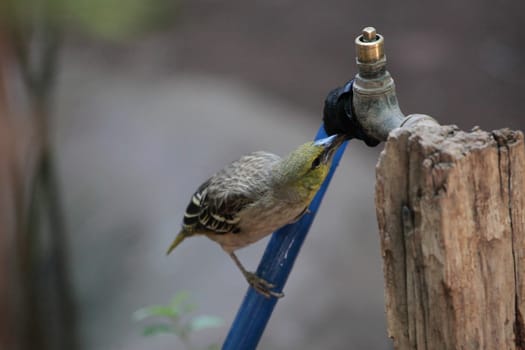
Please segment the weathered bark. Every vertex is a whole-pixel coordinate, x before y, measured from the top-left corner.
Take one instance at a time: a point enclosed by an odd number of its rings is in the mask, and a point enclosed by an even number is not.
[[[460,131],[454,125],[394,130],[391,134],[377,166],[376,205],[384,264],[386,309],[389,336],[394,339],[395,349],[525,349],[525,328],[522,316],[525,305],[525,179],[525,150],[522,133],[504,129],[490,133],[478,130],[469,133]]]

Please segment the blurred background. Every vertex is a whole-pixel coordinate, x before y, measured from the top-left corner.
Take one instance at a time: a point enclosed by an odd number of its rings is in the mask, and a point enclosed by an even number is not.
[[[143,337],[143,324],[132,320],[133,312],[145,305],[166,303],[180,291],[187,290],[201,313],[222,317],[224,326],[191,334],[195,349],[222,343],[248,285],[218,245],[204,238],[192,238],[166,258],[165,250],[176,233],[186,205],[194,189],[212,173],[245,153],[261,149],[281,154],[312,138],[319,126],[325,94],[355,76],[354,40],[364,26],[374,25],[385,38],[388,68],[395,80],[401,108],[407,114],[419,112],[432,115],[443,124],[455,124],[466,130],[478,125],[485,130],[504,128],[523,129],[522,101],[525,84],[525,3],[518,1],[412,1],[404,2],[268,0],[258,4],[237,0],[5,0],[0,8],[0,349],[132,350],[137,349],[184,349],[176,336]],[[286,287],[286,297],[279,302],[260,345],[260,349],[391,349],[384,317],[382,267],[374,208],[374,169],[382,144],[372,150],[355,140],[349,146]],[[267,239],[238,252],[246,268],[255,269],[265,247]]]

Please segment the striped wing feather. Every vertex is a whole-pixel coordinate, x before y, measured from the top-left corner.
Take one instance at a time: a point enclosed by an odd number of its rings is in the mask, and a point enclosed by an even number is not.
[[[208,181],[202,185],[194,194],[186,210],[184,217],[183,224],[186,229],[195,232],[203,232],[210,231],[218,233],[228,233],[230,232],[237,233],[239,229],[236,225],[240,222],[237,213],[241,210],[253,200],[238,193],[233,193],[226,196],[219,201],[212,198],[208,195]]]
[[[263,196],[270,186],[270,173],[274,165],[281,160],[279,156],[264,152],[255,152],[238,160],[216,174],[198,188],[187,207],[183,222],[184,228],[190,232],[201,233],[211,232],[222,233],[240,233],[238,213],[244,208]]]

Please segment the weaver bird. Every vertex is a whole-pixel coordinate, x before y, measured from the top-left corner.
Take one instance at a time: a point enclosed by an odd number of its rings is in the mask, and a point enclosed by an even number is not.
[[[271,291],[275,286],[245,269],[234,252],[265,237],[284,225],[295,222],[308,211],[308,206],[327,175],[335,152],[345,139],[345,135],[335,135],[303,144],[284,158],[265,152],[255,152],[244,156],[218,172],[202,184],[193,195],[185,212],[181,230],[169,248],[167,254],[177,247],[185,238],[196,235],[204,235],[221,245],[224,251],[229,254],[248,282],[256,291],[267,297],[283,297],[282,293]]]

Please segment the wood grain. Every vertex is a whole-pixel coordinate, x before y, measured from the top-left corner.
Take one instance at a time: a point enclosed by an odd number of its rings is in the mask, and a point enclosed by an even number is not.
[[[384,265],[385,291],[388,331],[396,349],[525,349],[525,331],[522,315],[525,305],[525,290],[523,274],[525,270],[525,175],[525,150],[522,133],[505,129],[492,132],[481,131],[463,132],[453,126],[417,127],[409,129],[398,129],[392,132],[377,166],[376,205]]]

